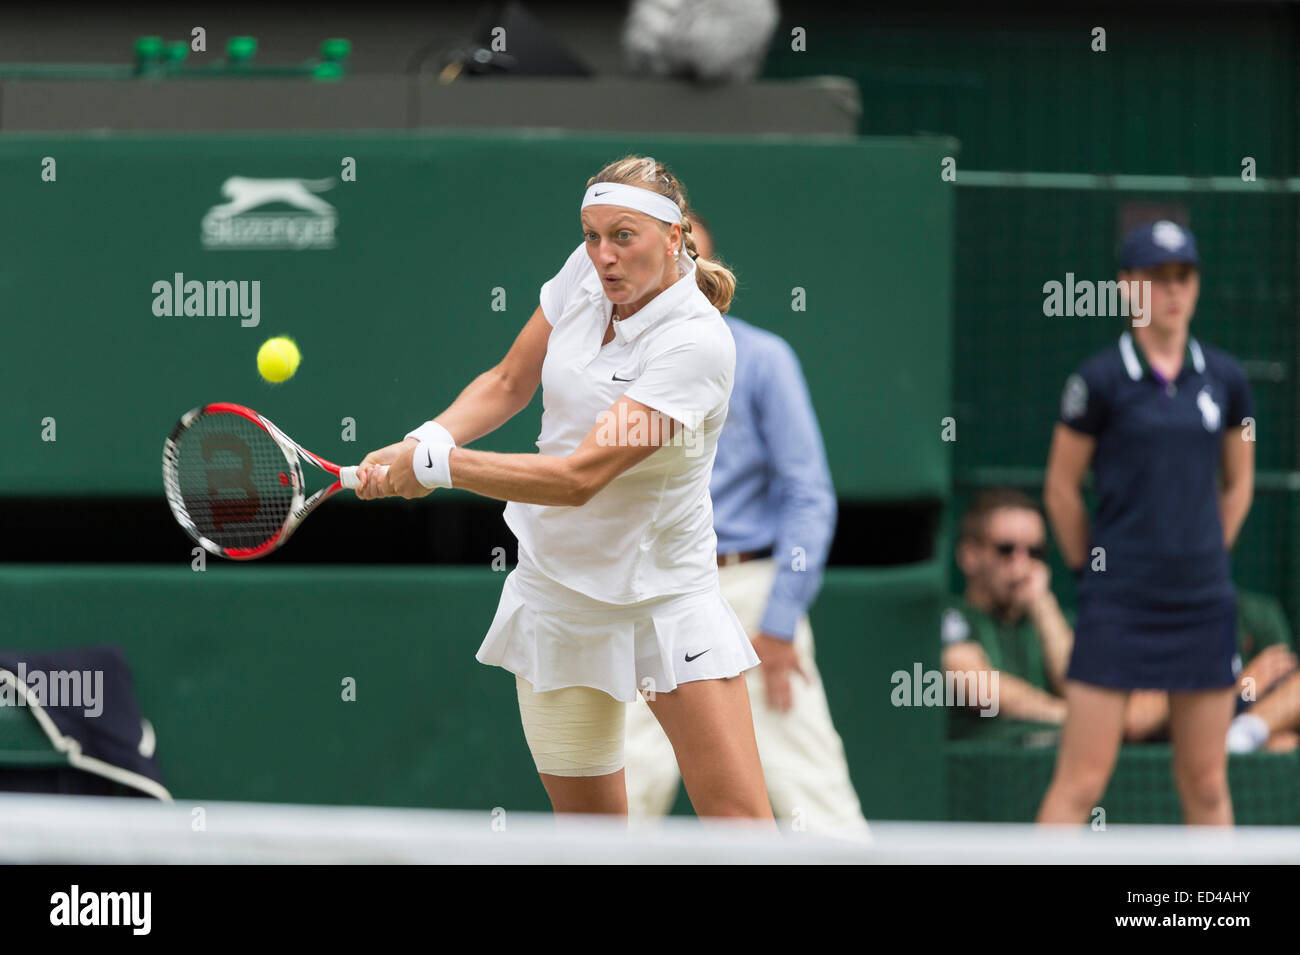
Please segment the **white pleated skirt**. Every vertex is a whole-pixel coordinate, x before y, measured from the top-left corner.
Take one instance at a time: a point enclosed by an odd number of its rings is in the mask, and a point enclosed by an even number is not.
[[[542,575],[521,551],[520,563],[506,578],[496,614],[476,656],[483,664],[499,666],[529,681],[538,692],[582,685],[599,689],[619,700],[633,702],[638,691],[670,692],[682,683],[735,676],[760,663],[740,621],[717,587],[691,594],[659,597],[632,604],[607,604],[565,587]]]

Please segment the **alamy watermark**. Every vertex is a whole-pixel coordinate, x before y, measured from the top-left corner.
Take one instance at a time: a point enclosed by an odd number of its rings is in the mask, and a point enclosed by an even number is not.
[[[602,447],[648,447],[683,446],[687,457],[695,457],[702,453],[704,440],[698,429],[691,429],[683,426],[673,429],[674,419],[653,410],[647,413],[619,402],[616,411],[609,409],[600,412],[596,420],[596,441]]]
[[[9,675],[9,671],[0,672],[0,706],[26,706],[34,703],[42,707],[82,707],[84,716],[91,718],[101,716],[103,709],[103,670],[28,670],[25,662],[20,661],[12,675],[24,689],[20,689]]]
[[[920,662],[916,662],[911,671],[898,670],[891,674],[891,704],[896,707],[979,707],[981,717],[996,717],[999,711],[998,697],[999,671],[995,669],[972,671],[942,670],[925,670]]]
[[[1076,280],[1074,272],[1066,272],[1065,282],[1053,280],[1044,283],[1042,290],[1044,294],[1043,314],[1048,317],[1133,317],[1132,327],[1145,327],[1151,323],[1151,281],[1130,280],[1125,282],[1115,280],[1095,281],[1085,279]]]
[[[209,280],[205,282],[198,280],[186,280],[182,273],[177,272],[172,280],[163,279],[154,282],[151,289],[154,294],[152,309],[154,315],[160,317],[214,317],[239,316],[241,327],[256,327],[260,322],[260,280]]]
[[[97,927],[110,926],[129,927],[136,936],[151,934],[152,893],[148,891],[83,891],[78,884],[72,884],[67,892],[55,892],[50,897],[51,909],[49,919],[50,925],[67,927],[86,926]]]

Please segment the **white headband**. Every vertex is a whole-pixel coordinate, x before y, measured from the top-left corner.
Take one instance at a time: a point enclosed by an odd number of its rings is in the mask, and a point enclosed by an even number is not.
[[[585,208],[592,205],[613,205],[627,207],[669,223],[682,223],[681,212],[676,203],[667,197],[647,189],[621,183],[597,182],[587,188],[580,208]]]

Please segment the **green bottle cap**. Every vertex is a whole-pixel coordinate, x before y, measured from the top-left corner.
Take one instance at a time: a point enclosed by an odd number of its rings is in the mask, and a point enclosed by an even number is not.
[[[187,57],[189,50],[188,42],[183,41],[174,41],[167,43],[163,53],[163,57],[166,62],[175,63],[183,62]]]
[[[159,58],[162,50],[162,41],[160,37],[154,36],[144,36],[136,38],[135,47],[135,55],[138,60],[154,60]]]
[[[349,57],[351,49],[350,39],[342,38],[332,38],[322,41],[320,54],[322,59],[328,61],[343,61]]]
[[[227,58],[232,61],[246,61],[252,59],[256,51],[257,43],[256,37],[238,36],[230,38],[227,44]]]
[[[341,64],[336,62],[322,62],[315,65],[312,70],[312,75],[314,79],[323,80],[335,80],[341,78],[343,74],[343,69]]]

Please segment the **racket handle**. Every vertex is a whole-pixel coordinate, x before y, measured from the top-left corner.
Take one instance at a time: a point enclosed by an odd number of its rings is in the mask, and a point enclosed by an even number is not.
[[[357,476],[358,466],[345,466],[340,469],[339,478],[342,487],[346,489],[354,489],[359,486]],[[381,466],[383,471],[387,471],[388,466]]]

